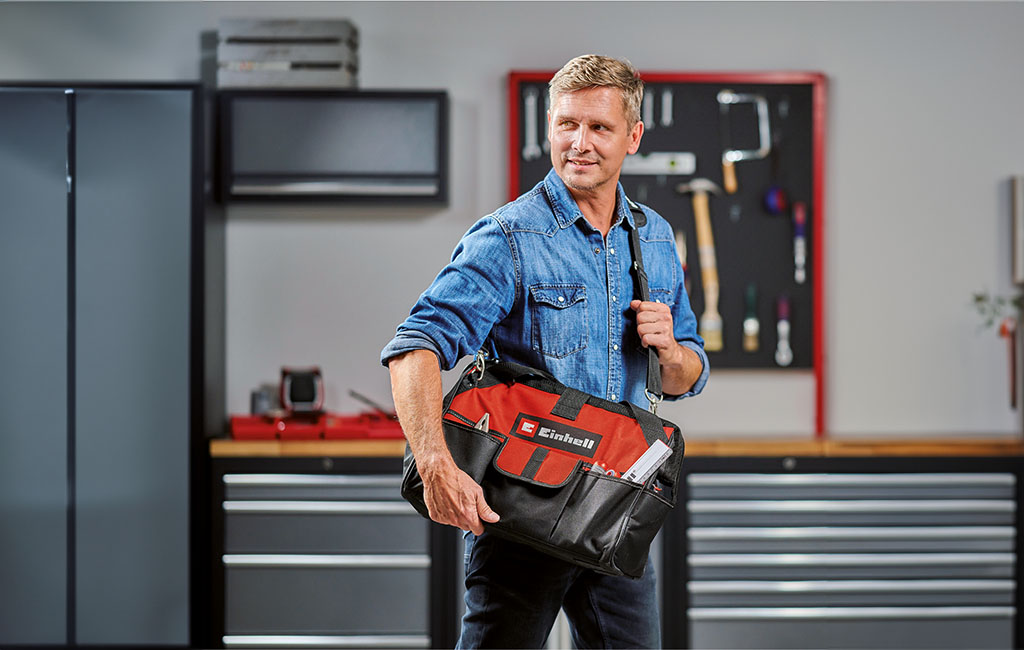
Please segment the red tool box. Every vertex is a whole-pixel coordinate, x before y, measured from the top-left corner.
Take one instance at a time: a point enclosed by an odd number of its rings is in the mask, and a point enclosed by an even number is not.
[[[402,427],[392,416],[368,411],[357,414],[324,413],[314,420],[307,417],[290,416],[278,417],[266,415],[233,415],[230,419],[231,438],[242,440],[253,440],[368,439],[403,439]]]

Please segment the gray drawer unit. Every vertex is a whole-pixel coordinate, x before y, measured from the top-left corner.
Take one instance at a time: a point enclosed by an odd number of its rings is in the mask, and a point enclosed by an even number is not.
[[[687,618],[691,648],[1010,648],[1013,643],[1016,591],[1016,476],[1009,473],[792,474],[688,474]]]
[[[226,647],[349,647],[402,648],[430,646],[428,611],[431,566],[428,523],[399,497],[399,475],[361,475],[265,474],[224,474],[224,634],[222,641]]]

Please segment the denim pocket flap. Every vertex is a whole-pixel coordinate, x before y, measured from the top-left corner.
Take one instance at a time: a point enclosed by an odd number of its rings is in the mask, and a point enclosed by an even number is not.
[[[581,285],[535,285],[530,287],[530,292],[535,302],[558,308],[565,308],[586,299],[586,287]]]

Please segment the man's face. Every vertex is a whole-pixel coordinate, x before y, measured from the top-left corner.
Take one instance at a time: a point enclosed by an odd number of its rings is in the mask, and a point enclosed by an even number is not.
[[[610,183],[614,185],[618,180],[620,170],[626,155],[637,152],[643,131],[643,122],[638,122],[630,129],[626,119],[621,91],[611,87],[597,87],[561,94],[555,99],[548,115],[548,137],[551,144],[551,160],[557,174],[570,189],[582,192],[594,192]]]

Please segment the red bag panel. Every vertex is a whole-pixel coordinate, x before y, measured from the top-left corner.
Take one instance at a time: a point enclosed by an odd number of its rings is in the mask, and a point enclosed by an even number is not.
[[[501,461],[500,469],[519,476],[537,446],[551,449],[548,456],[534,480],[550,484],[563,474],[564,467],[553,459],[559,457],[568,458],[574,467],[576,460],[601,464],[620,473],[626,471],[647,449],[648,445],[639,424],[630,417],[613,413],[588,404],[583,406],[575,421],[550,414],[560,396],[518,383],[511,385],[500,383],[489,387],[469,389],[455,396],[448,409],[473,422],[477,422],[489,411],[489,429],[509,436],[510,440],[520,438],[526,445],[515,444],[508,458]],[[452,421],[462,421],[447,412],[445,417]],[[664,428],[666,436],[671,436],[673,427]]]
[[[500,470],[511,475],[555,487],[565,484],[574,470],[580,463],[580,459],[575,456],[554,450],[548,450],[539,467],[532,475],[524,475],[538,449],[546,449],[529,441],[514,437],[509,437],[498,454],[494,462],[495,466]]]

